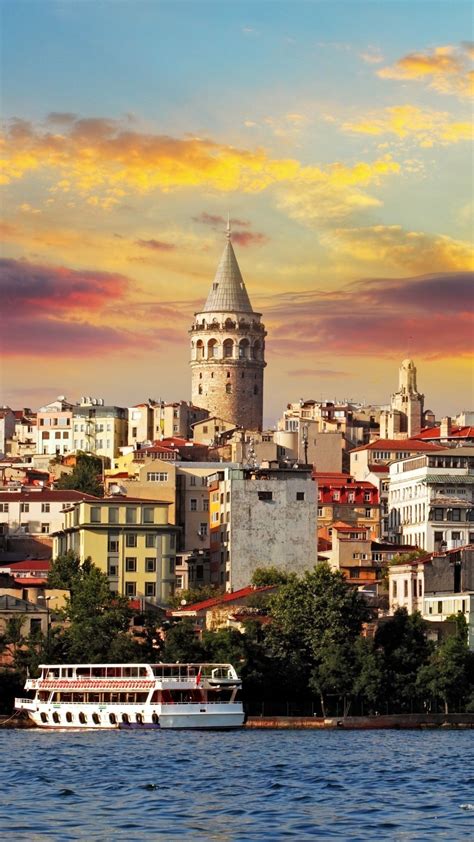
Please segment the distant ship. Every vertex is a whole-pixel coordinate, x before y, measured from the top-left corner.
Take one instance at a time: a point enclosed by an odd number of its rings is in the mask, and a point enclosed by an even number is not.
[[[160,664],[129,664],[41,665],[39,678],[27,678],[25,689],[35,691],[34,698],[15,699],[15,710],[24,710],[38,727],[52,729],[227,729],[240,728],[244,722],[243,704],[237,698],[242,683],[231,664]]]

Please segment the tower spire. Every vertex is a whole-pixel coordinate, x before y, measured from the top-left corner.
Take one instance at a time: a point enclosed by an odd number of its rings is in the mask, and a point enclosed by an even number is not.
[[[229,241],[231,238],[231,229],[230,216],[230,212],[228,211],[227,225],[226,232],[226,237]]]

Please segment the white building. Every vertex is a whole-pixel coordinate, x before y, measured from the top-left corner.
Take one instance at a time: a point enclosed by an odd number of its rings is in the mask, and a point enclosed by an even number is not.
[[[48,535],[63,528],[63,511],[65,506],[78,501],[97,499],[92,496],[73,490],[54,490],[38,487],[18,490],[0,491],[0,525],[2,529],[2,533],[10,538],[21,537],[27,535]]]
[[[407,458],[390,465],[389,510],[389,535],[391,540],[405,544],[415,545],[428,551],[464,546],[474,541],[474,447],[462,447],[443,450],[434,453]]]
[[[311,469],[304,466],[291,468],[272,463],[256,468],[242,468],[224,467],[209,479],[210,517],[211,580],[216,584],[225,585],[227,591],[237,590],[248,585],[255,569],[259,567],[275,567],[287,572],[303,573],[307,570],[312,570],[317,560],[317,486],[311,475]]]
[[[63,396],[59,396],[56,400],[47,405],[40,408],[37,415],[37,453],[53,457],[72,453],[73,445],[72,404]]]
[[[128,429],[128,409],[121,407],[106,405],[103,398],[96,398],[84,396],[72,409],[73,438],[72,447],[73,452],[81,451],[94,454],[112,461],[120,452],[120,448],[127,445]]]

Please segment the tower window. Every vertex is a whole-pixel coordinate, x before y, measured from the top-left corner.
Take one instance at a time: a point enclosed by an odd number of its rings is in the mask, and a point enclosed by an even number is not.
[[[227,371],[227,378],[230,378],[231,374],[230,376],[230,371]]]
[[[227,394],[231,394],[232,392],[232,387],[231,383],[227,383],[225,389]]]
[[[199,375],[199,379],[202,379],[202,371]]]
[[[243,370],[241,373],[241,377],[242,379],[245,378],[245,373]]]
[[[214,376],[214,372],[211,372],[211,380]]]
[[[200,396],[203,392],[202,387],[203,386],[199,385],[198,390],[198,394],[200,394]]]
[[[218,289],[218,285],[220,284],[217,283],[213,283],[213,289],[214,291]]]
[[[258,386],[256,385],[254,385],[254,387],[253,391],[254,395],[257,395],[258,393]]]

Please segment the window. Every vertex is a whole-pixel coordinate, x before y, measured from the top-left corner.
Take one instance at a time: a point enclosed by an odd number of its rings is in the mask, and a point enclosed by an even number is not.
[[[273,499],[273,495],[271,491],[258,491],[258,499],[264,501],[272,501]]]
[[[152,507],[144,507],[143,512],[143,523],[149,524],[154,523],[154,508]]]
[[[183,578],[181,575],[177,575],[179,576],[176,576],[176,587],[177,589],[181,589],[183,586]]]
[[[397,581],[393,581],[392,586],[392,595],[393,599],[397,598]]]
[[[203,507],[202,505],[203,511],[209,511],[209,501],[206,497],[206,499],[203,499]]]
[[[145,546],[148,548],[155,548],[156,546],[156,536],[152,534],[146,534],[145,539]]]
[[[156,595],[156,583],[154,582],[145,582],[145,596],[148,597],[155,597]]]
[[[152,573],[156,572],[156,559],[153,557],[149,557],[145,558],[145,572],[148,573]]]
[[[126,547],[137,547],[137,535],[132,533],[127,533],[126,536]]]
[[[41,506],[41,512],[44,513],[49,513],[50,511],[50,504],[48,503],[42,503]]]
[[[404,580],[404,597],[408,597],[408,580]]]
[[[421,579],[419,579],[418,582],[418,594],[420,597],[422,596],[423,584]]]
[[[305,499],[305,492],[299,491],[300,492],[296,492],[296,500],[299,501],[304,501]]]
[[[452,515],[451,520],[459,522],[461,519],[461,510],[459,509],[453,509],[452,511]]]
[[[333,491],[332,497],[333,501],[339,501],[340,499],[340,492],[338,491]]]
[[[101,519],[101,511],[100,507],[91,507],[91,522],[94,523],[100,523]]]
[[[117,535],[110,535],[108,541],[108,552],[111,553],[118,553],[119,551],[119,536]]]
[[[232,385],[231,383],[227,383],[225,387],[225,390],[227,394],[231,394],[232,392]]]
[[[348,503],[354,503],[355,501],[355,495],[353,491],[349,491],[351,492],[348,492]]]
[[[176,537],[174,533],[173,532],[170,536],[169,543],[170,549],[175,549],[176,543]]]
[[[442,601],[438,601],[437,604],[437,612],[438,614],[442,614],[443,612],[443,605]]]
[[[206,487],[207,487],[207,476],[202,476],[201,479],[201,486]]]
[[[208,432],[208,426],[206,425],[204,426],[203,427],[203,434],[207,434]]]
[[[134,597],[136,594],[136,582],[126,582],[125,585],[125,595],[129,597]]]
[[[366,502],[370,502],[371,500],[371,492],[365,492],[364,495],[364,501]]]
[[[135,557],[126,557],[125,562],[125,566],[126,572],[136,572],[137,566]]]
[[[30,621],[30,634],[33,635],[37,634],[37,633],[41,632],[41,619],[33,618]]]
[[[41,533],[44,534],[49,534],[50,528],[50,524],[48,523],[41,523]]]
[[[191,477],[190,475],[190,486],[196,486],[196,476],[192,475]]]
[[[28,513],[29,511],[29,503],[21,503],[20,506],[20,512],[23,513]]]
[[[371,516],[371,510],[370,508],[366,508],[365,511],[365,516],[366,518],[370,518]]]
[[[195,498],[191,498],[190,501],[190,511],[197,511],[197,499]]]
[[[169,562],[169,569],[170,575],[174,575],[175,571],[175,559],[170,559]]]
[[[318,507],[318,517],[322,517],[323,515],[323,509],[322,507]]]
[[[168,482],[168,472],[147,472],[147,482]]]
[[[457,531],[452,531],[451,535],[451,539],[454,541],[459,541],[461,538],[461,532]]]
[[[7,503],[1,503],[0,506],[0,512],[8,513],[9,509],[9,504]]]
[[[126,510],[126,523],[131,524],[135,524],[137,521],[137,512],[136,508],[127,507]]]
[[[108,576],[113,577],[117,577],[118,575],[118,567],[117,563],[112,561],[108,561]]]
[[[203,537],[207,536],[208,530],[208,526],[207,522],[202,522],[200,525],[199,532],[202,537]]]

